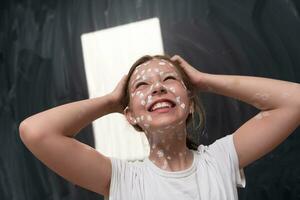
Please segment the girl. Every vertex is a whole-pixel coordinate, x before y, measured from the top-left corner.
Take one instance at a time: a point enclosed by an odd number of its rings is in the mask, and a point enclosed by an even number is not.
[[[138,60],[132,67],[127,76],[124,76],[113,91],[105,96],[71,103],[56,107],[32,116],[24,120],[20,126],[20,135],[23,142],[35,156],[57,173],[73,183],[108,197],[112,200],[121,199],[135,200],[140,199],[175,199],[237,199],[237,186],[245,187],[244,167],[269,152],[279,144],[300,125],[300,89],[299,84],[272,79],[244,76],[218,75],[204,73],[195,69],[179,56],[168,57],[164,56],[145,56]],[[144,131],[147,137],[151,148],[149,156],[141,161],[129,162],[114,158],[105,156],[88,146],[73,139],[74,135],[95,119],[114,112],[123,113],[130,124],[140,131]],[[261,110],[258,114],[244,124],[232,134],[224,137],[207,146],[199,145],[191,140],[186,130],[187,126],[193,119],[193,115],[198,114],[202,125],[205,120],[203,109],[196,99],[195,88],[203,92],[211,92],[240,100],[252,105]]]

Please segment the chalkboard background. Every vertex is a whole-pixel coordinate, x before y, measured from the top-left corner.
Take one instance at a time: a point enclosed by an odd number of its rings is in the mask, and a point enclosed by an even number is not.
[[[18,132],[19,123],[26,117],[49,108],[69,102],[88,98],[87,87],[80,38],[81,34],[158,16],[161,23],[165,52],[170,55],[179,54],[200,70],[209,73],[260,76],[296,82],[300,82],[300,25],[299,16],[300,2],[296,0],[225,0],[168,0],[164,1],[154,0],[96,0],[82,1],[78,0],[50,1],[26,0],[2,0],[0,4],[0,200],[64,200],[101,199],[103,197],[67,182],[46,167],[29,152],[21,142]],[[247,187],[238,191],[241,200],[292,199],[300,199],[300,134],[298,128],[289,138],[272,152],[245,168]],[[206,128],[199,135],[199,140],[204,144],[209,144],[221,137],[231,133],[259,111],[247,104],[225,97],[212,94],[201,94],[207,114]],[[91,126],[82,130],[77,139],[92,146],[94,145],[93,132]]]

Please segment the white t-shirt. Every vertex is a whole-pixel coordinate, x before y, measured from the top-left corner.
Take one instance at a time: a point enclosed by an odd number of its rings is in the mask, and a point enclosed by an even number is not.
[[[142,161],[137,161],[131,162],[114,158],[110,158],[112,163],[112,171],[109,200],[194,200],[198,199],[205,200],[238,200],[237,187],[245,187],[245,179],[243,169],[239,170],[237,154],[233,143],[233,139],[232,135],[227,135],[208,146],[200,145],[197,151],[193,151],[194,157],[192,165],[186,170],[172,172],[161,169],[154,164],[147,158]]]

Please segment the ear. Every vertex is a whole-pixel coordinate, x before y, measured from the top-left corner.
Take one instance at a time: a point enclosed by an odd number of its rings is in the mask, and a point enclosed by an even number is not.
[[[134,118],[132,112],[128,106],[124,109],[124,114],[128,122],[132,125],[136,125],[137,123],[136,118],[135,120],[135,116]]]

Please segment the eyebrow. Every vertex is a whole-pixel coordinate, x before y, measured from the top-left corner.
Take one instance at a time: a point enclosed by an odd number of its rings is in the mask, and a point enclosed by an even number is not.
[[[165,76],[163,77],[170,75],[172,75],[176,77],[180,77],[177,72],[169,71],[166,72],[165,71],[163,76]],[[135,79],[131,82],[131,85],[133,85],[140,81],[140,79],[141,81],[143,76],[139,77],[141,78]]]

